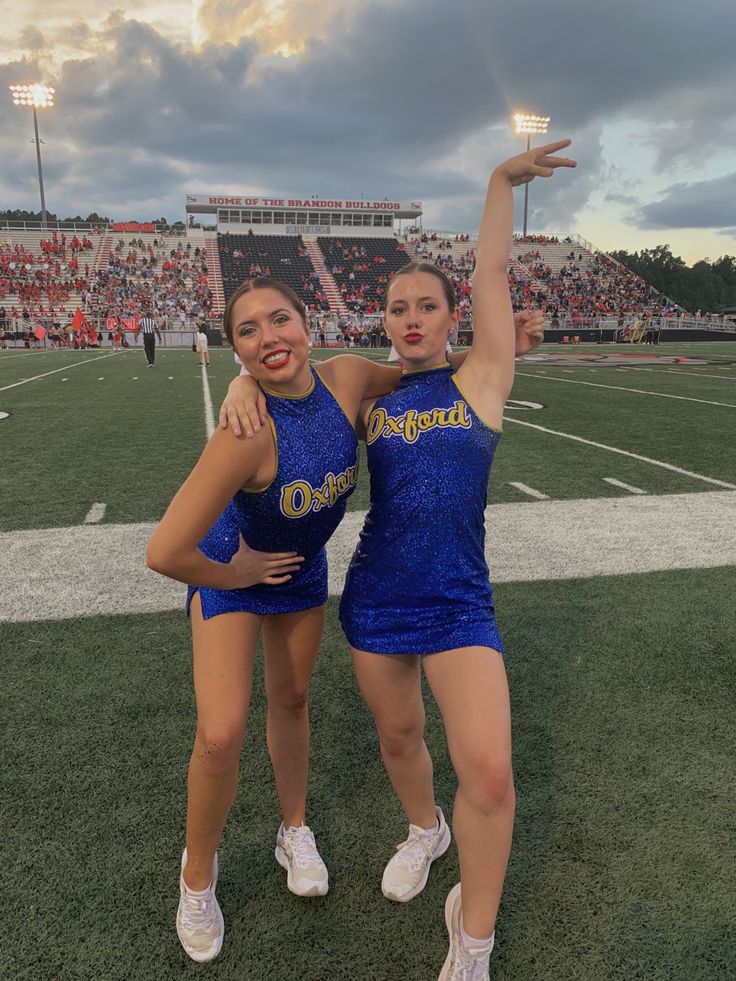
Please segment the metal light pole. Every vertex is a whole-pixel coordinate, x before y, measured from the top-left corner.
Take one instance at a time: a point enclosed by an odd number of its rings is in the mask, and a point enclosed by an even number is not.
[[[519,113],[513,114],[516,135],[526,134],[527,138],[526,145],[526,150],[529,151],[532,134],[543,134],[547,133],[550,120],[550,117],[544,117]],[[529,183],[525,183],[523,223],[523,237],[526,238],[527,232],[528,199]]]
[[[24,107],[31,106],[33,117],[36,151],[41,204],[42,228],[47,229],[47,215],[45,201],[40,145],[36,108],[51,108],[54,104],[55,89],[37,84],[31,85],[9,85],[14,105]]]

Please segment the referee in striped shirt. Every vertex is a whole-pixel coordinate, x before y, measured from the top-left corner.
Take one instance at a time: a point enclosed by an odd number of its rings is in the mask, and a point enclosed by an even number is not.
[[[156,336],[161,337],[159,329],[156,321],[151,315],[151,310],[147,309],[144,316],[140,319],[140,328],[143,334],[144,350],[149,368],[154,365]]]

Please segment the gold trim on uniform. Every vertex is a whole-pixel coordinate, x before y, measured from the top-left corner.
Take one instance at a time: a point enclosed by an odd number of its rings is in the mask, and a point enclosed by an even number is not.
[[[306,398],[308,396],[314,391],[315,385],[314,374],[313,376],[310,371],[310,386],[302,393],[294,395],[284,393],[270,389],[264,383],[258,383],[261,389],[266,393],[273,396],[289,400],[298,400]]]
[[[456,387],[470,409],[476,417],[481,425],[487,429],[500,435],[502,434],[502,429],[496,429],[483,421],[471,406],[457,379],[456,374],[452,374],[451,379]]]
[[[253,493],[251,494],[263,493],[268,490],[276,478],[279,466],[279,458],[278,439],[274,423],[272,417],[267,415],[267,421],[271,429],[273,437],[276,456],[276,464],[273,476],[266,486],[262,488],[256,488],[242,487],[241,490],[245,493]]]
[[[442,363],[425,368],[409,370],[405,369],[402,369],[402,375],[411,375],[423,372],[433,371],[450,367],[449,361],[444,361]]]

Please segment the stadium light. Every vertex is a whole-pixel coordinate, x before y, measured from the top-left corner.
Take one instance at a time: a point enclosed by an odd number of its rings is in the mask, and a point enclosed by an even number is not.
[[[513,119],[514,119],[515,131],[517,135],[527,134],[526,150],[529,151],[531,138],[531,134],[543,134],[547,133],[550,121],[550,117],[519,113],[515,113]],[[527,232],[528,198],[529,183],[525,183],[523,223],[523,237],[526,238]]]
[[[52,108],[54,104],[55,88],[34,84],[29,85],[9,85],[14,105],[21,107],[31,107],[33,116],[37,162],[41,204],[41,224],[43,229],[47,229],[47,215],[45,201],[40,145],[36,108]]]

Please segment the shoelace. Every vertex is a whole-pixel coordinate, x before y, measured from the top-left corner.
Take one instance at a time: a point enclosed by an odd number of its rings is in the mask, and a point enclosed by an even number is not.
[[[208,930],[214,921],[214,898],[199,898],[185,895],[183,904],[182,917],[183,924],[187,929],[192,930],[199,929]]]
[[[454,945],[454,954],[451,966],[451,972],[449,976],[449,981],[479,981],[484,976],[483,971],[485,965],[480,957],[474,956],[459,942],[455,940]]]
[[[308,827],[302,827],[294,831],[289,831],[286,836],[291,844],[293,852],[299,865],[321,865],[321,859],[319,855],[313,835]]]
[[[433,834],[423,834],[410,830],[410,834],[406,840],[396,846],[397,851],[403,851],[401,858],[402,864],[406,864],[412,871],[419,871],[423,866],[425,861],[431,859],[432,855],[432,847],[427,843],[427,839],[433,839]]]

